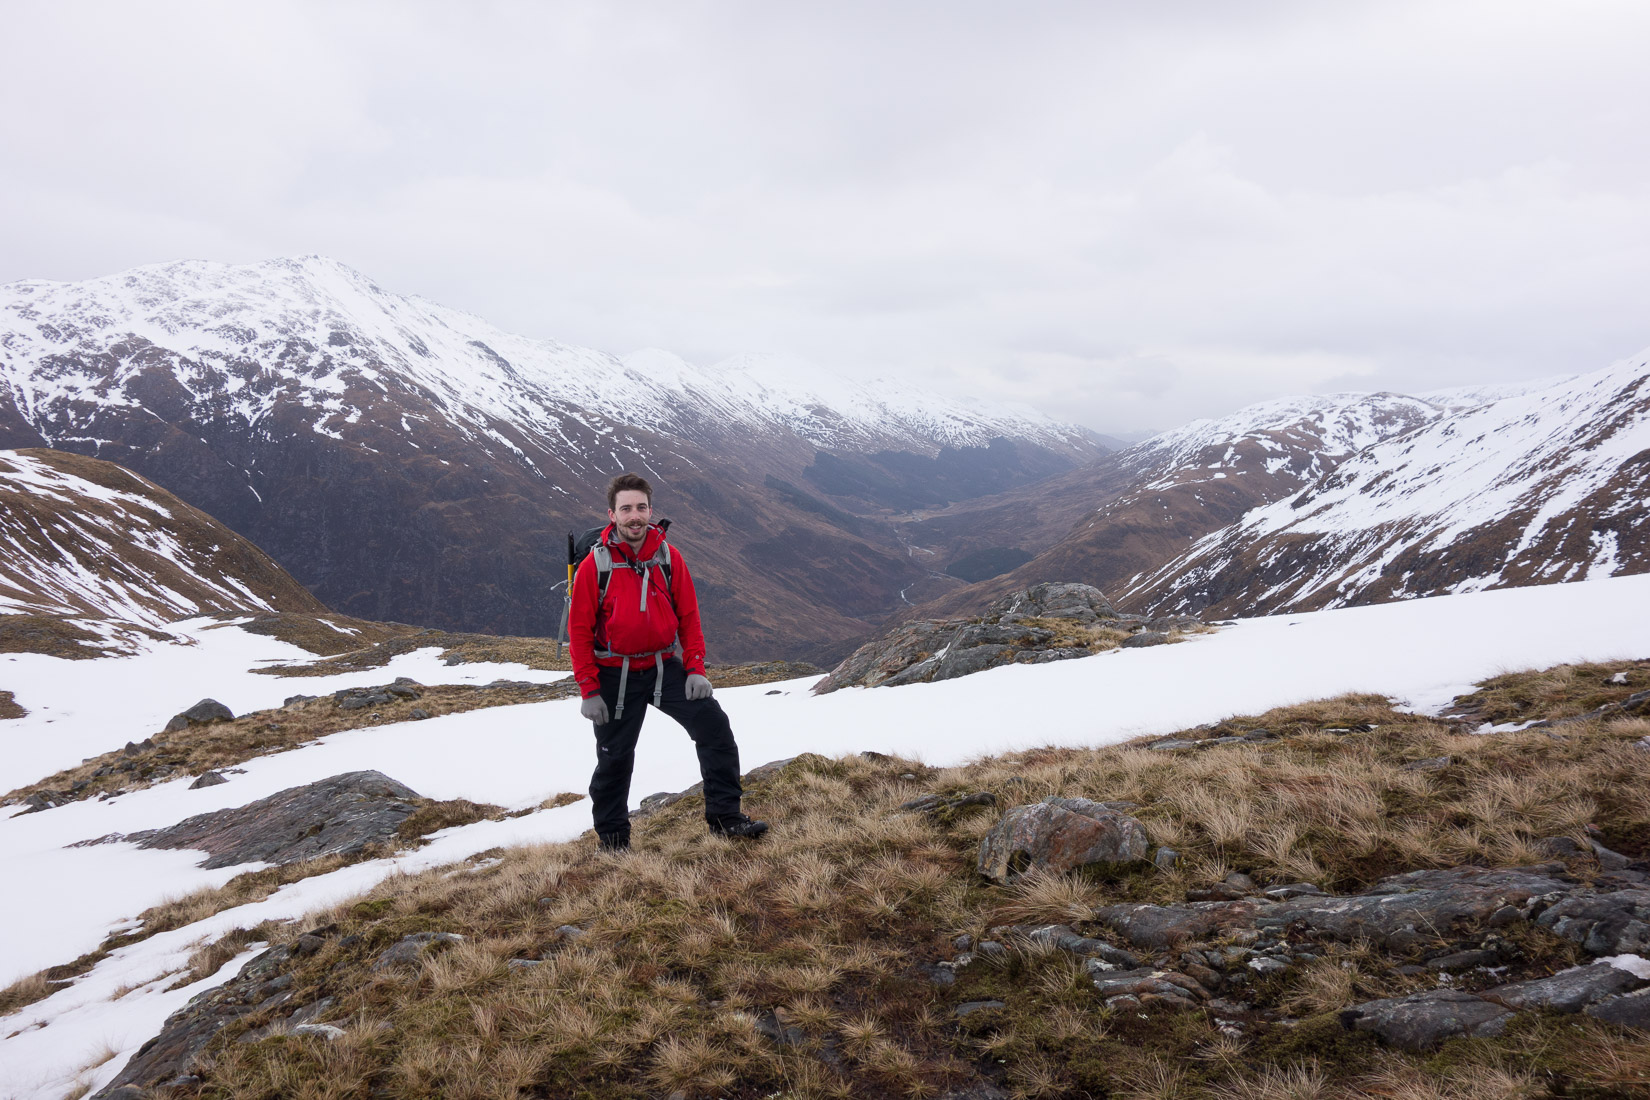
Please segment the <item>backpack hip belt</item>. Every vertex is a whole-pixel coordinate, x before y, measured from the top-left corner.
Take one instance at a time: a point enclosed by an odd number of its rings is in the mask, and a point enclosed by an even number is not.
[[[622,659],[617,699],[612,720],[618,721],[624,710],[628,675],[632,660],[647,657],[654,658],[655,682],[652,703],[656,708],[661,707],[664,665],[665,656],[674,654],[678,645],[674,641],[671,646],[663,650],[637,654],[622,654],[614,653],[609,650],[596,650],[594,656],[607,658],[618,657]]]

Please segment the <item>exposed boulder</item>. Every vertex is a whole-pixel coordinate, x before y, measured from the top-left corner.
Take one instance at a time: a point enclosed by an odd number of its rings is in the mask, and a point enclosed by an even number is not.
[[[1601,1001],[1589,1006],[1584,1010],[1586,1015],[1616,1025],[1650,1032],[1650,989],[1639,992]]]
[[[1150,844],[1142,823],[1106,804],[1085,799],[1050,796],[1039,803],[1013,807],[981,841],[977,867],[982,876],[1003,885],[1033,867],[1060,874],[1083,867],[1108,868],[1149,859]]]
[[[339,775],[281,792],[244,806],[194,816],[167,828],[131,834],[127,838],[145,848],[198,849],[210,853],[202,868],[216,868],[254,861],[285,864],[332,854],[353,854],[371,843],[392,839],[403,821],[412,814],[421,795],[377,771],[359,771]]]
[[[1347,943],[1365,939],[1399,951],[1440,941],[1461,925],[1481,923],[1492,925],[1525,918],[1527,906],[1536,899],[1560,896],[1574,887],[1574,881],[1562,878],[1562,865],[1542,865],[1539,869],[1493,870],[1471,867],[1413,872],[1382,879],[1367,894],[1349,897],[1304,896],[1286,900],[1257,915],[1257,928],[1304,930]]]
[[[225,1025],[251,1014],[280,1007],[292,999],[292,977],[278,973],[292,955],[291,948],[283,945],[266,951],[251,959],[230,982],[198,995],[166,1020],[159,1034],[145,1043],[111,1082],[96,1094],[95,1100],[111,1100],[115,1097],[145,1095],[140,1090],[156,1086],[183,1073]]]
[[[227,706],[213,699],[206,698],[170,719],[165,728],[167,732],[176,732],[194,726],[234,720],[234,714]]]
[[[426,951],[437,945],[463,942],[465,937],[456,933],[440,932],[424,932],[407,935],[379,955],[372,965],[373,972],[382,972],[396,967],[418,963]]]
[[[1268,911],[1271,904],[1254,898],[1235,901],[1189,903],[1184,905],[1162,906],[1140,903],[1118,904],[1097,909],[1094,917],[1138,947],[1157,950],[1169,949],[1187,942],[1212,938],[1230,929],[1253,927],[1258,913]]]
[[[1575,967],[1545,978],[1502,986],[1482,993],[1484,998],[1514,1010],[1540,1008],[1566,1013],[1575,1013],[1596,1002],[1640,987],[1648,983],[1630,971],[1603,962]]]
[[[1123,632],[1138,624],[1138,618],[1118,615],[1099,590],[1087,585],[1050,582],[1013,593],[993,603],[979,620],[928,620],[903,624],[888,636],[874,640],[854,652],[813,689],[817,695],[849,686],[892,686],[949,679],[1009,663],[1039,663],[1081,657],[1118,644]],[[1105,627],[1120,631],[1108,635]]]
[[[192,782],[189,789],[199,789],[227,783],[228,779],[220,772],[212,770],[203,773]]]
[[[1591,954],[1602,956],[1650,952],[1650,889],[1628,889],[1606,894],[1577,893],[1565,898],[1545,910],[1537,919],[1537,923],[1580,945]]]
[[[1412,1051],[1426,1051],[1449,1039],[1465,1036],[1491,1036],[1500,1034],[1513,1015],[1508,1009],[1472,994],[1453,990],[1432,990],[1404,997],[1372,1001],[1343,1011],[1339,1018],[1347,1029],[1373,1033],[1387,1043]]]

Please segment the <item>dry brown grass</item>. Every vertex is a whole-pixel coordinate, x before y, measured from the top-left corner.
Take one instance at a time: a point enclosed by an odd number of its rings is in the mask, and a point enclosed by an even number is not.
[[[1577,716],[1650,688],[1650,659],[1566,665],[1544,670],[1528,670],[1504,674],[1481,683],[1474,692],[1458,699],[1452,709],[1479,721],[1503,724]],[[1616,675],[1626,676],[1623,685],[1607,682]]]
[[[9,690],[0,690],[0,720],[12,719],[25,717],[29,712],[15,701],[14,693]]]
[[[956,955],[950,939],[1009,921],[1083,923],[1096,905],[1122,900],[1180,900],[1197,879],[1239,869],[1268,882],[1312,878],[1328,887],[1361,885],[1398,870],[1533,851],[1532,838],[1595,823],[1617,849],[1641,855],[1650,836],[1650,758],[1621,724],[1567,726],[1564,741],[1539,731],[1474,738],[1445,723],[1397,713],[1377,697],[1353,696],[1231,720],[1224,727],[1290,732],[1286,741],[1182,751],[1043,749],[937,771],[885,758],[803,756],[748,791],[748,810],[776,823],[763,842],[741,845],[705,833],[699,799],[689,797],[637,823],[632,853],[600,853],[592,840],[498,852],[496,862],[387,880],[364,899],[312,918],[312,926],[335,926],[317,954],[294,960],[294,1004],[334,996],[333,1019],[351,1021],[349,1042],[237,1042],[235,1027],[213,1046],[206,1087],[212,1096],[446,1097],[771,1096],[937,1097],[994,1066],[1015,1096],[1247,1097],[1284,1100],[1389,1096],[1509,1097],[1536,1080],[1624,1088],[1647,1063],[1642,1047],[1585,1017],[1533,1018],[1532,1030],[1451,1050],[1447,1063],[1350,1044],[1331,1014],[1346,1004],[1407,989],[1371,951],[1339,950],[1291,975],[1269,1003],[1306,1020],[1234,1040],[1200,1012],[1139,1015],[1102,1008],[1076,960],[1025,944],[960,970],[955,987],[935,987],[921,966]],[[1146,871],[1107,881],[1030,874],[1009,890],[986,886],[971,873],[978,840],[996,812],[942,821],[894,810],[914,792],[898,775],[919,770],[929,791],[993,791],[1003,808],[1054,793],[1133,801],[1155,841],[1173,836],[1188,868],[1167,875]],[[404,974],[373,974],[370,962],[404,934],[450,930],[468,937]],[[1007,1007],[955,1021],[955,1003],[995,998]],[[1404,762],[1449,755],[1443,771],[1403,771]],[[795,1029],[784,1046],[764,1037],[759,1019]],[[217,903],[183,900],[166,922]],[[532,968],[509,967],[515,957],[543,960]],[[1330,735],[1365,722],[1373,731]],[[276,940],[299,928],[262,930]]]
[[[35,791],[50,791],[60,798],[84,799],[119,790],[140,789],[159,781],[235,766],[257,757],[288,749],[334,733],[410,720],[412,710],[421,708],[433,717],[491,707],[523,704],[573,695],[577,690],[559,683],[548,685],[509,684],[484,686],[446,685],[422,688],[421,699],[399,699],[380,706],[350,710],[339,709],[331,695],[297,700],[282,707],[240,715],[236,720],[152,735],[153,747],[129,756],[121,751],[109,752],[6,794],[0,804],[19,801]],[[105,768],[115,769],[102,776],[93,774]]]

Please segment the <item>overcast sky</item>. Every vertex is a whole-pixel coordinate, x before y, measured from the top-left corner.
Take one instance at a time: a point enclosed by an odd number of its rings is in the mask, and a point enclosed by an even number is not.
[[[1105,432],[1162,428],[1273,396],[1352,389],[1418,390],[1589,371],[1650,345],[1650,10],[1645,0],[1063,3],[879,2],[449,3],[95,3],[6,0],[0,68],[0,279],[80,279],[180,257],[240,262],[315,251],[348,262],[392,291],[421,294],[520,332],[619,353],[656,346],[706,364],[739,352],[779,352],[836,372],[893,373],[986,400],[1016,399]]]

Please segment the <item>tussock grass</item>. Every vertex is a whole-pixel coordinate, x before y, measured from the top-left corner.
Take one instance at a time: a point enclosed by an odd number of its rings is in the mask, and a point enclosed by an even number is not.
[[[1339,1098],[1447,1096],[1475,1100],[1555,1083],[1573,1091],[1636,1087],[1650,1069],[1650,1046],[1583,1017],[1524,1017],[1505,1039],[1459,1043],[1426,1058],[1389,1051],[1341,1029],[1334,1014],[1349,1003],[1418,989],[1432,978],[1400,979],[1374,950],[1338,947],[1253,998],[1300,1019],[1297,1027],[1254,1025],[1244,1039],[1223,1034],[1203,1011],[1138,1013],[1105,1009],[1076,959],[1022,942],[960,970],[954,987],[935,986],[924,967],[956,956],[951,940],[1005,923],[1086,923],[1095,906],[1125,900],[1181,901],[1189,887],[1239,869],[1264,882],[1307,880],[1343,890],[1416,867],[1537,860],[1536,839],[1596,825],[1617,850],[1642,856],[1650,837],[1650,755],[1631,746],[1637,726],[1597,723],[1484,737],[1398,711],[1378,696],[1349,696],[1225,721],[1218,732],[1264,728],[1291,735],[1284,740],[1179,751],[1047,748],[937,770],[890,758],[803,756],[749,790],[747,808],[775,823],[763,841],[743,845],[705,832],[700,799],[690,796],[636,823],[631,853],[601,853],[593,840],[496,852],[496,862],[400,877],[309,922],[327,933],[320,951],[294,960],[294,1005],[330,996],[347,1041],[235,1040],[267,1019],[243,1019],[212,1044],[202,1070],[209,1096],[468,1097],[938,1097],[985,1074],[1016,1096]],[[1052,794],[1132,801],[1156,843],[1172,842],[1184,859],[1172,874],[1143,869],[1114,880],[1032,874],[1001,890],[973,875],[979,838],[1001,815],[990,810],[943,819],[896,809],[913,794],[907,771],[937,794],[992,791],[1001,809]],[[467,937],[400,972],[373,972],[372,961],[405,934],[452,931]],[[1508,931],[1541,965],[1565,965],[1571,947],[1534,928]],[[956,1004],[990,998],[1006,1006],[954,1019]],[[1449,756],[1441,770],[1403,770],[1406,762]],[[263,928],[258,938],[293,938],[301,928]]]
[[[14,693],[9,690],[0,690],[0,720],[20,718],[25,717],[29,712],[15,701]]]
[[[1501,725],[1535,720],[1574,717],[1650,688],[1650,660],[1633,660],[1556,666],[1550,669],[1509,672],[1481,683],[1473,693],[1458,698],[1452,710],[1471,716],[1477,720]],[[1622,685],[1607,682],[1618,674],[1626,678]]]

